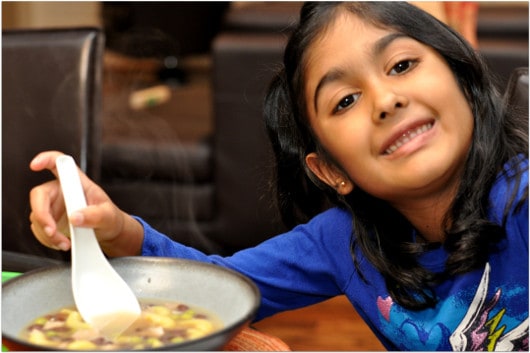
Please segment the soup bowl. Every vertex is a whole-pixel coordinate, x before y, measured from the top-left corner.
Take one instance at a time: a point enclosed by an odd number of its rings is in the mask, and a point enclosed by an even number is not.
[[[155,350],[201,350],[221,350],[231,339],[254,319],[261,300],[259,291],[253,282],[243,275],[222,267],[190,260],[153,257],[124,257],[110,260],[111,264],[128,284],[139,299],[148,299],[172,301],[178,301],[193,307],[201,308],[217,316],[223,323],[223,328],[201,338],[160,347]],[[71,286],[71,268],[67,264],[33,270],[4,283],[2,287],[2,343],[10,350],[56,350],[50,347],[32,344],[21,338],[20,333],[37,317],[51,313],[65,307],[75,306]]]

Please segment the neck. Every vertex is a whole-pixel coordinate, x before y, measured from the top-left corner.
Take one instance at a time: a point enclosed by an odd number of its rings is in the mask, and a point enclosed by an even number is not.
[[[394,204],[394,207],[408,219],[418,232],[418,233],[426,242],[444,242],[445,238],[445,233],[444,220],[453,200],[453,192],[452,194],[441,197],[434,197],[427,199],[414,201],[401,204]]]

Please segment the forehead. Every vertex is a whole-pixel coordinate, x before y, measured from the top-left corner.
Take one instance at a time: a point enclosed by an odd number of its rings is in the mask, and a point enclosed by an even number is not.
[[[312,62],[332,57],[336,54],[340,53],[345,47],[355,47],[356,49],[366,51],[371,50],[371,45],[377,39],[393,31],[392,30],[383,28],[372,23],[345,9],[343,9],[335,15],[333,19],[322,31],[319,35],[317,35],[306,51],[306,69]]]

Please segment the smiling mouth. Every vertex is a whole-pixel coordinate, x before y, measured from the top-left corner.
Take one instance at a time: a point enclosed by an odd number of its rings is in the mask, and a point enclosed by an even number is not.
[[[393,153],[397,150],[402,146],[406,144],[418,136],[428,131],[433,127],[433,123],[430,122],[410,130],[406,132],[400,137],[393,142],[384,152],[384,155],[389,155]]]

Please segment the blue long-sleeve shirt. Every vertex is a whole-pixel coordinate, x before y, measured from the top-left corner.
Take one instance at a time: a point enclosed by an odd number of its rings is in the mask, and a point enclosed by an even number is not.
[[[447,279],[434,289],[439,300],[435,308],[416,311],[408,310],[393,302],[387,291],[384,279],[359,252],[360,268],[367,281],[363,281],[352,260],[352,217],[346,211],[336,208],[323,212],[307,223],[268,240],[255,247],[240,251],[228,257],[208,255],[173,241],[141,220],[145,234],[142,255],[186,258],[215,264],[236,270],[252,279],[260,289],[262,298],[257,320],[279,312],[309,305],[344,293],[388,350],[528,350],[528,202],[516,210],[513,206],[507,216],[505,226],[507,236],[490,255],[487,265],[482,269]],[[489,219],[501,223],[505,208],[515,184],[502,173],[490,192],[491,207]],[[426,268],[437,272],[444,268],[447,252],[441,247],[423,254],[420,261]],[[516,201],[524,198],[528,187],[528,160],[521,162],[525,172],[516,194]]]

